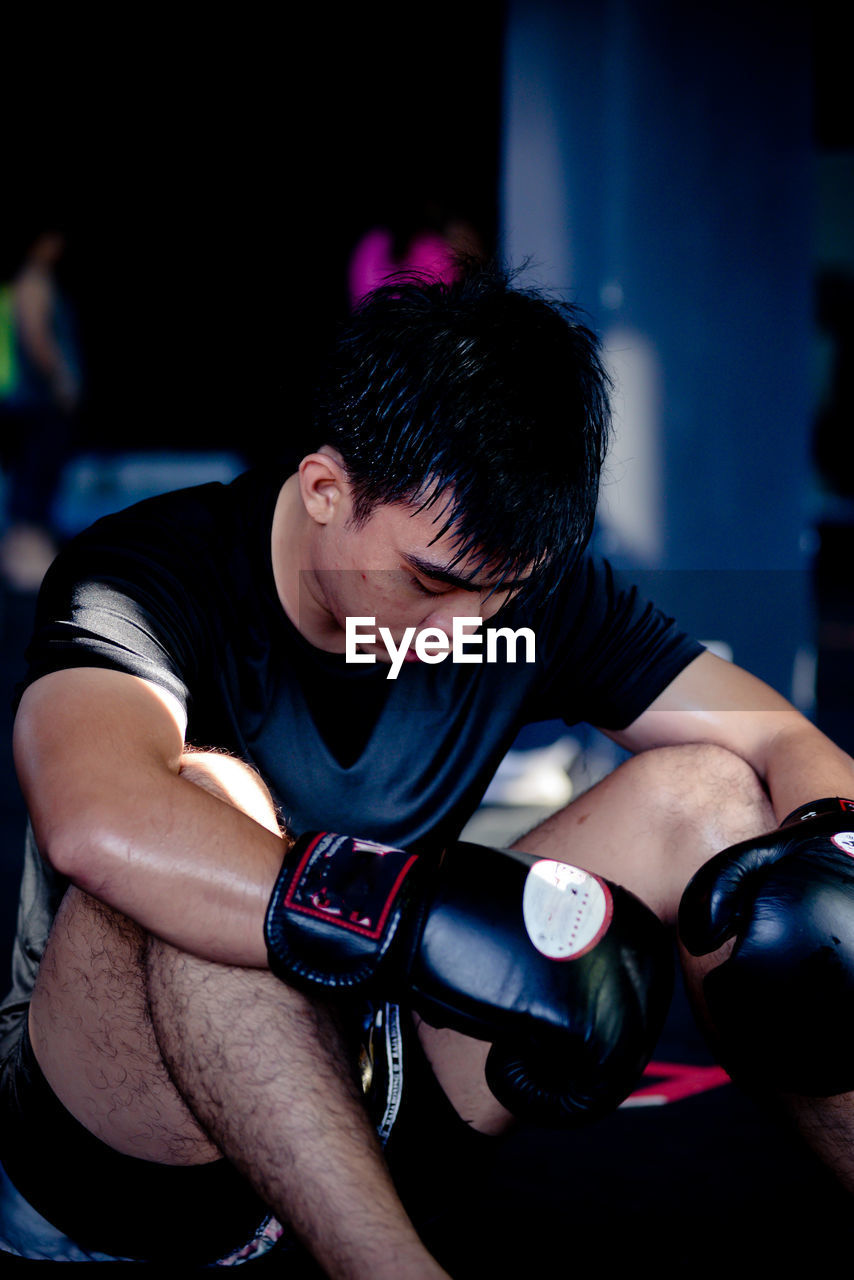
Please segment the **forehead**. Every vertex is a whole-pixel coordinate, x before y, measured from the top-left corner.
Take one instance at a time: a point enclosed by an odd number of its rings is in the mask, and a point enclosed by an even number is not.
[[[515,589],[524,584],[533,569],[527,568],[511,581],[475,547],[461,556],[459,552],[460,532],[455,528],[446,528],[450,508],[448,504],[436,504],[427,507],[417,503],[390,503],[375,508],[364,529],[394,556],[425,576],[472,588],[504,586]]]
[[[439,504],[425,508],[418,503],[395,502],[375,506],[364,523],[353,528],[352,533],[357,546],[374,561],[383,560],[389,567],[398,565],[402,559],[428,561],[435,565],[446,567],[457,561],[455,567],[470,567],[477,558],[468,556],[458,561],[458,535],[454,529],[446,529],[447,511],[438,509]]]
[[[397,502],[377,505],[363,527],[375,536],[386,538],[396,546],[426,549],[430,547],[451,551],[455,540],[453,531],[449,530],[442,533],[448,514],[448,507],[436,505],[427,507],[419,503]]]

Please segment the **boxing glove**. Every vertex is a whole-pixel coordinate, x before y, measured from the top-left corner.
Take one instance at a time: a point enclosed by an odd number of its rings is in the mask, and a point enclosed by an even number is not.
[[[697,956],[714,952],[729,938],[735,938],[729,957],[705,976],[702,988],[723,1066],[742,1084],[824,1097],[854,1089],[854,828],[854,801],[829,797],[794,810],[776,831],[724,850],[699,869],[685,890],[678,913],[678,931],[685,949]]]
[[[490,1090],[511,1112],[530,1121],[551,1125],[575,1125],[614,1109],[634,1089],[652,1053],[669,1007],[673,977],[672,944],[657,916],[629,891],[577,868],[525,854],[458,842],[435,860],[330,832],[303,835],[286,857],[268,908],[265,928],[271,968],[286,981],[317,991],[377,990],[414,1008],[428,1023],[492,1042],[485,1071]]]

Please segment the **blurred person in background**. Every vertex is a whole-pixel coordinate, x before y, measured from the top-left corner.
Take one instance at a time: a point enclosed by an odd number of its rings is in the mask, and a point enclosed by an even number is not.
[[[36,590],[56,551],[51,509],[57,484],[72,446],[81,397],[82,364],[73,308],[60,280],[60,267],[68,243],[63,229],[45,221],[7,247],[0,286],[0,455],[7,478],[7,499],[0,550],[0,574],[11,588],[24,591]]]
[[[386,216],[364,231],[353,247],[348,264],[348,290],[350,306],[355,307],[368,293],[387,282],[393,274],[410,273],[430,279],[450,282],[459,277],[461,260],[483,258],[484,248],[479,232],[468,220],[445,209],[440,202],[432,199],[421,200],[403,197],[396,207],[389,206]]]

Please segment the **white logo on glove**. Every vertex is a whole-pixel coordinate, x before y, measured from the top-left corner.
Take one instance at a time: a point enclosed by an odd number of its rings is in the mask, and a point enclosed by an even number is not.
[[[523,891],[522,909],[525,926],[534,947],[549,959],[564,960],[576,958],[592,948],[606,932],[613,913],[613,901],[607,885],[591,874],[573,866],[552,860],[541,860],[534,864],[528,873]]]

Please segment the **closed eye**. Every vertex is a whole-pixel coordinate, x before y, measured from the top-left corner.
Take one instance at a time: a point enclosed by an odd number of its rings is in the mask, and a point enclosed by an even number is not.
[[[427,586],[418,578],[413,575],[409,579],[412,586],[421,594],[430,597],[437,597],[447,593],[445,591],[432,589]]]

